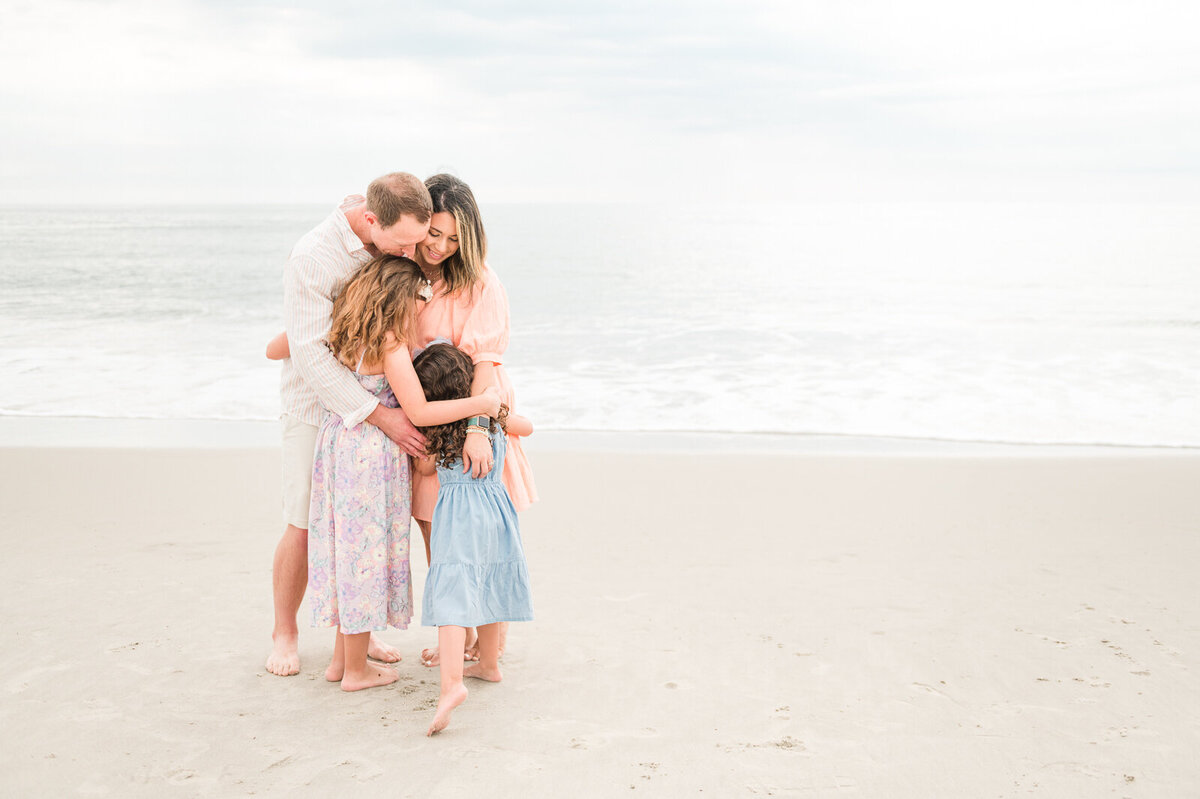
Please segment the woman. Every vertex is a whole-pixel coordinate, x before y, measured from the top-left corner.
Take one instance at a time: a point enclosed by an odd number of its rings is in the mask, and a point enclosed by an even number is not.
[[[503,403],[515,410],[513,387],[501,363],[509,340],[509,311],[506,293],[497,275],[486,265],[487,241],[477,204],[469,185],[454,176],[439,173],[424,181],[434,203],[428,236],[416,246],[414,258],[432,284],[433,298],[418,311],[415,347],[424,347],[438,339],[448,340],[472,357],[474,364],[473,394],[478,394],[494,383],[499,387]],[[501,477],[517,512],[525,509],[538,498],[530,465],[517,436],[510,435]],[[412,475],[412,514],[421,529],[429,559],[431,523],[439,489],[436,475]],[[481,436],[469,436],[463,459],[477,475],[491,469],[490,450]],[[425,650],[421,657],[426,666],[438,664],[437,650]],[[477,453],[469,449],[478,442],[482,447]],[[474,648],[468,634],[468,649]]]

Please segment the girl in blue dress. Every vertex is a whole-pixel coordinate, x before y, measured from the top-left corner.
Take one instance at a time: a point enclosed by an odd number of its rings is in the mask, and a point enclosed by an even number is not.
[[[525,436],[532,431],[527,419],[509,415],[503,404],[496,420],[480,417],[421,429],[428,440],[428,456],[415,465],[425,473],[437,472],[440,486],[431,528],[431,563],[424,590],[422,626],[438,626],[439,652],[463,652],[466,628],[478,627],[479,661],[464,668],[462,657],[442,657],[440,663],[441,689],[436,714],[427,734],[432,735],[447,727],[452,711],[467,698],[464,676],[499,683],[500,622],[533,620],[528,573],[515,509],[501,478],[506,448],[506,431]],[[449,343],[433,343],[415,358],[413,365],[428,401],[470,397],[474,369],[471,358]],[[486,435],[492,442],[494,466],[483,478],[473,478],[464,470],[460,455],[467,435]]]

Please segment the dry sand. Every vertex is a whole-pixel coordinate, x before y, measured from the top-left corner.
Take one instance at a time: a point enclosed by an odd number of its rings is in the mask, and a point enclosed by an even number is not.
[[[1200,797],[1199,591],[1200,455],[911,457],[719,453],[534,452],[543,501],[522,516],[538,621],[512,626],[502,685],[477,684],[444,735],[424,738],[437,694],[436,673],[420,666],[417,655],[436,635],[420,626],[384,636],[405,652],[399,683],[349,696],[321,679],[333,633],[301,626],[302,674],[280,679],[263,671],[270,617],[270,559],[279,532],[277,451],[185,450],[0,449],[2,648],[0,652],[0,793],[7,796],[527,796]]]

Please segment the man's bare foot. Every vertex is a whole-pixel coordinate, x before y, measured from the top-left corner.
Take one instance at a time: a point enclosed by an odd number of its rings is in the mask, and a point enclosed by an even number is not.
[[[398,677],[398,673],[392,669],[376,665],[368,662],[365,674],[344,674],[341,680],[341,689],[348,692],[386,685],[396,681]]]
[[[275,635],[273,639],[273,649],[266,662],[265,667],[267,671],[278,676],[291,676],[299,673],[300,667],[298,652],[298,641],[297,636]]]
[[[427,731],[427,736],[431,736],[445,729],[449,723],[452,711],[467,698],[468,692],[465,686],[461,683],[443,692],[440,696],[434,719]]]
[[[463,668],[463,677],[471,677],[492,682],[500,682],[502,679],[502,675],[498,666],[494,668],[485,668],[482,664],[476,663]]]
[[[368,658],[378,661],[389,663],[395,663],[401,661],[401,655],[398,649],[387,644],[373,634],[370,637],[368,647]]]

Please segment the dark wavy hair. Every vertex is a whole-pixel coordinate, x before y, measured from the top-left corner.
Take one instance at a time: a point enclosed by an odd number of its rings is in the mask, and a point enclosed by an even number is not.
[[[423,350],[413,361],[413,367],[420,381],[427,401],[431,402],[466,398],[470,396],[475,364],[467,354],[448,343],[435,343]],[[427,453],[433,456],[437,465],[449,468],[460,459],[467,432],[467,419],[450,423],[419,428],[428,440]],[[489,432],[499,428],[506,429],[506,421],[509,410],[503,403],[497,418],[491,421]]]

